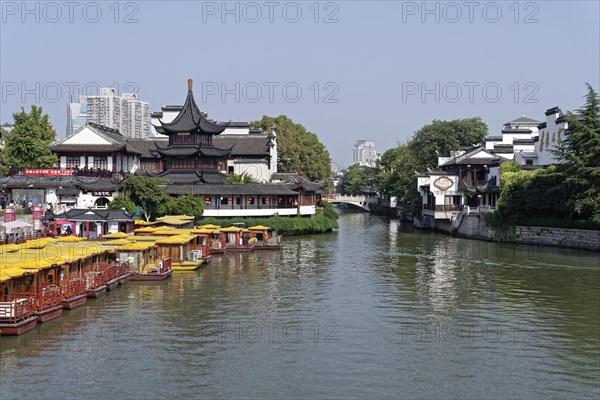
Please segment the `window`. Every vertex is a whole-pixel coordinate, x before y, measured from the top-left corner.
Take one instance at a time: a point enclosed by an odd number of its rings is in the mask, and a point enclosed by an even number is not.
[[[80,157],[78,156],[67,156],[66,159],[66,168],[79,168],[80,162]]]
[[[94,168],[97,169],[107,170],[108,168],[108,159],[106,156],[102,157],[95,156],[94,159]]]
[[[171,168],[174,169],[193,169],[195,166],[195,161],[194,159],[186,158],[183,158],[179,159],[172,159],[171,162]]]
[[[230,174],[234,173],[234,166],[229,166],[228,169],[228,173]]]
[[[236,197],[235,200],[235,204],[237,205],[241,205],[241,197]]]
[[[526,165],[533,165],[533,160],[529,159],[527,160],[526,161]]]
[[[247,204],[250,205],[254,205],[255,203],[255,198],[253,197],[248,197],[247,200]]]
[[[228,205],[230,199],[226,197],[221,197],[220,202],[221,205]]]
[[[205,205],[211,205],[212,203],[212,197],[204,197],[204,201]]]
[[[264,205],[268,205],[269,203],[269,197],[263,196],[262,199],[261,204]]]

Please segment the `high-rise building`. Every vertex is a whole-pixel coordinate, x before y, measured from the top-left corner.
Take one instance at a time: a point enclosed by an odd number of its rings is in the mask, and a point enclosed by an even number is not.
[[[379,157],[375,148],[375,144],[373,141],[363,140],[358,140],[354,146],[353,153],[353,164],[364,165],[373,167],[376,165],[376,161]]]
[[[139,138],[147,138],[149,134],[150,124],[149,102],[139,101],[135,93],[123,93],[122,96],[117,96],[115,88],[101,88],[98,96],[73,95],[68,106],[68,118],[67,135],[73,133],[87,122],[94,123],[118,130],[126,137]]]

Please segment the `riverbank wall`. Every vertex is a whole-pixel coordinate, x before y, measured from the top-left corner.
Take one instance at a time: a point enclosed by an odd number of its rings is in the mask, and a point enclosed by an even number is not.
[[[457,236],[474,239],[550,246],[600,251],[600,231],[546,227],[521,226],[517,225],[508,227],[503,229],[494,229],[485,222],[484,214],[472,214],[470,215],[463,215],[462,220],[457,228],[453,229],[453,233]]]

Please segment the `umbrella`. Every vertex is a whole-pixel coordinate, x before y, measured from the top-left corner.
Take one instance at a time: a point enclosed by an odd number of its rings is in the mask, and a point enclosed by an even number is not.
[[[0,222],[0,225],[3,225],[5,228],[10,229],[32,227],[32,224],[30,224],[26,222],[18,220],[14,220],[16,221],[4,222]]]

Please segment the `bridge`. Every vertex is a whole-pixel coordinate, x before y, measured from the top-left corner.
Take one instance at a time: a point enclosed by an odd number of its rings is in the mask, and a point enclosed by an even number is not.
[[[359,209],[363,211],[369,211],[369,203],[373,203],[377,201],[377,200],[373,198],[369,198],[363,195],[351,195],[329,194],[324,194],[323,197],[326,200],[331,203],[347,207]]]

